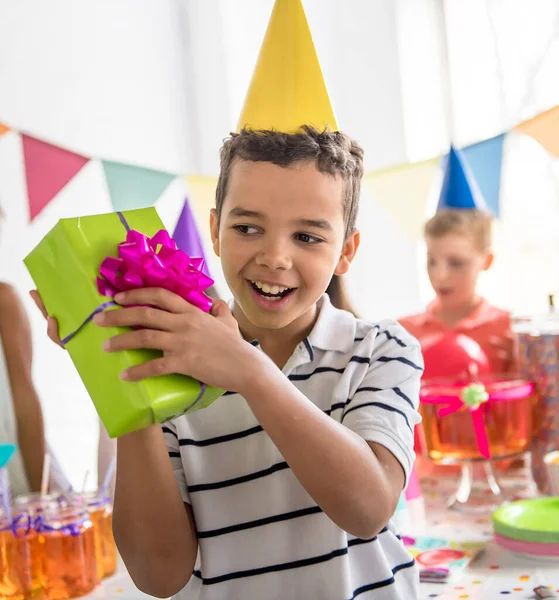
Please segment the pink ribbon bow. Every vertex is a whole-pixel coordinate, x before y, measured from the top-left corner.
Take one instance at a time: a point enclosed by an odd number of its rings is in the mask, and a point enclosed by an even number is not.
[[[482,456],[487,459],[491,459],[491,452],[483,412],[483,405],[487,403],[515,400],[526,398],[534,392],[534,385],[531,381],[518,386],[497,390],[489,394],[488,400],[475,408],[468,407],[471,413],[475,435],[479,451]],[[440,404],[444,405],[436,412],[441,419],[462,409],[465,405],[458,391],[456,395],[441,395],[421,394],[421,402],[427,404]]]
[[[149,287],[159,287],[171,291],[205,312],[209,312],[213,302],[203,292],[213,284],[213,280],[202,272],[204,262],[203,258],[191,258],[178,247],[166,230],[161,230],[150,238],[135,230],[129,230],[125,241],[118,245],[118,258],[110,257],[105,258],[100,267],[101,277],[96,278],[99,294],[110,297],[121,291]]]

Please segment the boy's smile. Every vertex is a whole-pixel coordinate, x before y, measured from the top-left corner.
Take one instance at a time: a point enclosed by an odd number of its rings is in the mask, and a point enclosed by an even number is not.
[[[284,330],[288,337],[305,336],[313,325],[316,315],[316,303],[325,291],[334,272],[341,274],[346,271],[358,245],[358,232],[353,233],[345,242],[345,228],[342,179],[318,171],[313,162],[297,162],[288,167],[281,167],[272,163],[236,160],[232,167],[219,225],[214,211],[211,224],[214,249],[221,258],[224,274],[235,299],[235,313],[241,329],[246,336],[258,338],[267,330]]]

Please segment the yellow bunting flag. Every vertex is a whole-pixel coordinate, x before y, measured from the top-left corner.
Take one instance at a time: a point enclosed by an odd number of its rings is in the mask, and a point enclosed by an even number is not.
[[[543,146],[548,152],[559,158],[559,105],[547,111],[544,112],[525,122],[514,128],[518,132],[530,136]]]
[[[276,0],[238,125],[238,131],[245,127],[255,130],[274,130],[286,133],[294,133],[300,130],[302,125],[312,125],[321,130],[327,128],[333,131],[338,131],[337,121],[330,100],[301,0]]]
[[[436,158],[423,162],[404,165],[369,174],[364,177],[363,184],[364,189],[391,215],[410,242],[415,243],[421,238],[425,217],[426,207],[436,175],[440,172],[440,159]]]
[[[11,128],[4,124],[0,122],[0,136],[4,135],[6,133],[11,130]]]
[[[199,230],[206,247],[211,247],[211,243],[209,227],[209,218],[210,210],[215,207],[215,195],[217,184],[217,178],[215,177],[192,175],[187,175],[182,178],[186,182],[188,198],[190,199],[190,207],[199,226]]]

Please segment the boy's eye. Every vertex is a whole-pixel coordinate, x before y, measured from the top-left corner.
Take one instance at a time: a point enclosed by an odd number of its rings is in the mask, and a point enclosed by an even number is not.
[[[465,263],[463,261],[455,260],[451,260],[450,263],[449,263],[452,268],[457,268],[455,269],[461,268],[463,267]]]
[[[233,229],[237,231],[239,234],[244,235],[251,235],[256,234],[260,231],[257,227],[250,225],[246,225],[241,224],[233,226]]]
[[[322,242],[323,240],[317,237],[310,234],[303,233],[299,233],[295,235],[295,239],[298,241],[302,242],[304,244],[317,244]]]

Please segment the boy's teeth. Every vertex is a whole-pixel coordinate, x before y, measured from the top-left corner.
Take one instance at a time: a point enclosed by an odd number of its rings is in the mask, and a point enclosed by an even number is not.
[[[290,288],[277,286],[275,285],[271,286],[265,283],[257,281],[253,281],[252,283],[263,292],[267,294],[277,295]]]

